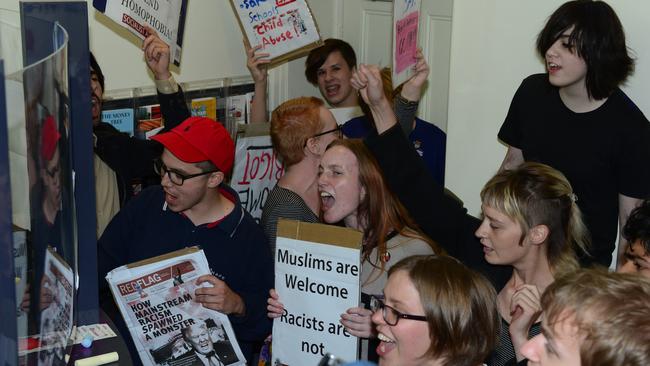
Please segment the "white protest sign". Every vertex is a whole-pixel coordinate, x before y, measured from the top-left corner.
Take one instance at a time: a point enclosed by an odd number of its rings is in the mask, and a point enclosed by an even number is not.
[[[261,45],[265,46],[263,52],[268,53],[272,64],[305,52],[321,44],[321,38],[316,24],[306,0],[230,0],[242,30],[251,46]]]
[[[187,0],[93,0],[93,7],[107,16],[121,26],[127,29],[143,40],[147,35],[144,26],[148,25],[152,27],[163,41],[170,46],[171,61],[179,67],[187,4]]]
[[[270,140],[270,136],[268,134],[260,136],[240,137],[237,140],[233,173],[231,181],[231,186],[239,195],[240,200],[245,209],[250,213],[257,222],[260,220],[264,204],[270,192],[284,173],[284,165],[278,160]]]
[[[276,243],[275,288],[285,308],[283,315],[273,321],[273,364],[300,365],[316,365],[326,352],[333,353],[345,360],[355,360],[357,356],[358,338],[349,334],[340,323],[340,315],[350,308],[359,306],[360,296],[360,247],[362,234],[355,230],[320,224],[311,224],[288,220],[280,220],[278,224],[278,234]],[[324,241],[339,243],[325,245]]]
[[[412,66],[416,63],[415,58],[417,50],[418,28],[420,13],[420,0],[394,0],[393,17],[393,56],[392,79],[394,88],[410,78],[413,73]]]

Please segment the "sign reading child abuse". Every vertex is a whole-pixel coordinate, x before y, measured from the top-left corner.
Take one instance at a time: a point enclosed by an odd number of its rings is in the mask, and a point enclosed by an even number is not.
[[[150,26],[157,32],[159,36],[170,48],[171,55],[171,61],[179,67],[187,4],[187,0],[93,0],[93,7],[107,16],[121,26],[127,29],[141,39],[144,39],[147,35],[145,26]]]
[[[348,333],[340,322],[340,315],[350,308],[359,306],[360,296],[360,251],[362,236],[361,232],[336,226],[306,223],[290,220],[280,219],[278,223],[275,258],[275,288],[285,308],[283,315],[273,321],[273,364],[298,365],[316,365],[326,353],[333,353],[345,360],[354,360],[357,356],[357,338]]]
[[[262,52],[268,53],[272,65],[292,57],[297,57],[320,45],[322,41],[315,21],[306,0],[230,0],[234,11],[236,15],[243,33],[251,46],[261,45],[265,46]]]

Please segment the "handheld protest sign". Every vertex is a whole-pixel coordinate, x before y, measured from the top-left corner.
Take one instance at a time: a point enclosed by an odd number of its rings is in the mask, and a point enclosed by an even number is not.
[[[239,195],[240,200],[245,209],[250,213],[257,222],[261,220],[262,210],[270,192],[284,173],[284,165],[278,158],[270,139],[268,122],[245,125],[245,133],[237,138],[234,168],[230,185]]]
[[[264,45],[263,52],[269,53],[270,68],[284,61],[302,56],[311,50],[322,45],[322,40],[315,20],[306,0],[230,0],[230,2],[248,46]]]
[[[93,7],[107,16],[116,23],[130,31],[141,39],[146,38],[147,34],[145,29],[145,25],[149,25],[157,32],[159,37],[170,47],[170,59],[176,66],[180,66],[180,62],[182,43],[187,5],[187,0],[176,1],[158,0],[93,0]]]
[[[393,88],[395,88],[411,77],[413,73],[412,67],[416,62],[415,58],[417,50],[418,30],[418,26],[420,15],[420,0],[394,0],[393,17],[393,59],[392,76]]]
[[[360,298],[360,251],[363,233],[355,230],[329,225],[307,223],[290,220],[280,219],[278,223],[275,257],[275,288],[285,308],[284,314],[273,322],[273,364],[300,365],[318,364],[319,360],[327,353],[334,353],[343,359],[353,360],[357,358],[358,338],[348,333],[340,323],[340,315],[350,308],[359,306]]]

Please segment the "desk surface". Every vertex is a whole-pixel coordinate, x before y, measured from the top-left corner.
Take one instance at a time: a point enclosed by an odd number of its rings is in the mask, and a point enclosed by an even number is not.
[[[133,363],[126,345],[122,337],[109,317],[105,315],[103,311],[100,310],[99,319],[100,323],[107,323],[117,335],[116,337],[109,338],[93,341],[91,348],[86,348],[79,344],[73,345],[70,355],[70,359],[67,365],[74,365],[74,361],[80,359],[99,355],[112,352],[117,352],[119,356],[119,360],[105,365],[110,366],[132,366]]]

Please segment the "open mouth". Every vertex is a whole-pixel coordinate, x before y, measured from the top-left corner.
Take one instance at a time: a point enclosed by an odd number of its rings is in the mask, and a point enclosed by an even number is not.
[[[177,197],[176,196],[169,193],[170,192],[165,191],[165,201],[169,204],[173,204],[177,199]]]
[[[562,67],[555,63],[554,63],[551,62],[547,63],[548,72],[553,73],[561,69],[561,68]]]
[[[338,85],[329,85],[331,86],[326,86],[325,90],[327,95],[329,96],[333,96],[337,94],[339,92],[340,88],[340,86]]]
[[[378,355],[382,357],[391,351],[396,347],[396,342],[382,333],[378,333],[378,339],[380,340],[380,344],[378,345],[376,350]]]
[[[330,193],[325,191],[321,191],[320,193],[321,201],[321,208],[324,212],[328,210],[334,205],[335,201],[335,200],[334,196]]]

